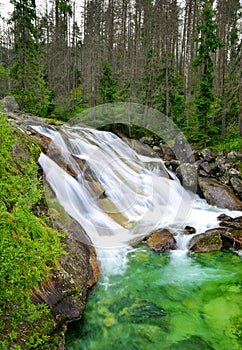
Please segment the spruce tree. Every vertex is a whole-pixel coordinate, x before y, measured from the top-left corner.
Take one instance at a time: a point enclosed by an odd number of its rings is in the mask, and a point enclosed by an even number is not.
[[[14,63],[11,68],[10,73],[13,83],[13,87],[12,92],[17,100],[22,110],[44,116],[47,114],[50,103],[49,99],[50,93],[46,86],[43,73],[41,69],[40,60],[40,45],[38,42],[38,31],[35,26],[36,16],[36,7],[35,0],[9,0],[15,6],[9,22],[13,25],[14,43],[13,49],[14,57]]]
[[[113,75],[112,68],[107,61],[104,61],[103,64],[102,75],[100,78],[99,85],[99,89],[101,96],[101,102],[104,103],[112,103],[116,101],[117,101],[118,95],[118,80],[113,78]]]
[[[196,58],[193,61],[193,66],[196,67],[201,66],[201,79],[199,85],[199,90],[198,94],[195,99],[196,113],[199,128],[200,138],[203,142],[204,146],[206,146],[206,143],[210,140],[209,131],[209,118],[211,115],[212,110],[212,106],[214,99],[213,89],[214,75],[214,64],[213,60],[212,55],[219,46],[221,46],[221,40],[217,37],[216,32],[217,25],[213,19],[213,11],[211,1],[205,0],[202,13],[202,24],[197,27],[198,36],[195,40],[199,45],[197,50],[198,54]]]

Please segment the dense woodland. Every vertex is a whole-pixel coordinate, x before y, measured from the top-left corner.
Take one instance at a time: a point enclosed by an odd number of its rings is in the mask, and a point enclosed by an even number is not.
[[[241,146],[242,123],[241,0],[181,0],[58,0],[46,1],[24,0],[10,0],[14,8],[9,20],[1,18],[1,51],[0,80],[2,97],[10,93],[14,94],[22,110],[44,116],[66,119],[86,108],[107,102],[128,101],[139,103],[155,108],[167,115],[187,134],[189,140],[201,146],[227,142],[235,148]]]

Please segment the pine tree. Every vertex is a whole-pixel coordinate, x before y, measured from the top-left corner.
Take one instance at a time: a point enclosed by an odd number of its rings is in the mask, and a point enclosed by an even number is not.
[[[102,103],[110,103],[115,102],[116,99],[117,101],[118,93],[118,80],[113,78],[112,68],[106,60],[103,64],[103,70],[101,78],[100,77],[99,90],[101,95],[102,101]]]
[[[214,100],[213,88],[214,76],[214,64],[212,56],[216,49],[221,46],[221,42],[216,33],[217,24],[213,21],[213,14],[212,5],[209,0],[205,0],[205,1],[202,13],[202,24],[197,27],[198,36],[195,40],[199,45],[197,49],[198,53],[197,57],[193,61],[193,66],[196,67],[201,66],[201,79],[199,85],[199,92],[195,99],[196,111],[196,118],[197,116],[199,130],[201,134],[201,138],[205,147],[208,140],[210,140],[209,133],[209,118],[211,115],[212,108],[212,104]]]
[[[14,58],[14,63],[11,69],[10,74],[13,81],[13,87],[12,92],[16,98],[22,110],[44,116],[48,113],[49,103],[50,105],[49,97],[50,95],[46,85],[40,63],[40,53],[38,39],[38,32],[35,26],[36,16],[36,7],[35,0],[11,0],[10,2],[15,6],[9,22],[13,24],[14,44],[13,48]]]

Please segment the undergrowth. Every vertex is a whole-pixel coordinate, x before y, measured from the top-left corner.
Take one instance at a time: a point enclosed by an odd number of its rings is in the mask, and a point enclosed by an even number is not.
[[[11,127],[6,121],[4,116],[0,115],[0,267],[0,349],[34,349],[47,341],[50,323],[49,310],[45,304],[32,304],[31,299],[31,292],[47,280],[49,271],[57,267],[59,255],[63,253],[60,242],[61,234],[47,226],[44,217],[39,217],[34,214],[35,208],[43,195],[38,175],[38,166],[32,154],[40,152],[32,143],[28,148],[30,156],[13,156],[15,147],[24,147],[24,137],[14,136]]]

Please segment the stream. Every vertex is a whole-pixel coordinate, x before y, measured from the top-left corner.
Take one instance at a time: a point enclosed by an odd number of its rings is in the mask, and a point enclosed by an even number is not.
[[[193,226],[197,234],[218,226],[217,218],[222,212],[234,217],[241,215],[241,212],[234,212],[210,206],[195,194],[185,190],[171,171],[166,169],[161,158],[139,155],[114,134],[87,128],[73,127],[65,127],[60,131],[45,126],[31,125],[35,130],[51,139],[56,149],[60,150],[61,158],[55,159],[56,152],[51,151],[41,155],[39,161],[44,171],[45,177],[57,200],[67,213],[81,225],[96,249],[102,275],[96,287],[90,295],[83,319],[79,322],[70,326],[66,338],[66,350],[158,349],[165,350],[201,350],[205,349],[228,350],[238,350],[242,348],[242,311],[241,298],[242,276],[242,261],[240,256],[230,251],[190,254],[187,248],[191,235],[184,235],[183,230],[186,225]],[[142,244],[134,249],[131,243],[141,241],[144,236],[160,227],[169,229],[174,235],[179,249],[168,254],[155,253]],[[76,168],[74,176],[62,169],[64,163],[68,169]]]
[[[121,269],[119,275],[117,269],[115,274],[103,276],[89,298],[83,319],[75,325],[71,325],[66,336],[66,350],[101,350],[105,349],[150,350],[207,350],[211,349],[222,350],[238,350],[242,348],[242,312],[241,297],[242,263],[241,258],[231,252],[218,252],[199,254],[192,256],[188,256],[180,252],[175,252],[170,255],[154,253],[146,248],[141,247],[129,253],[125,271]]]

